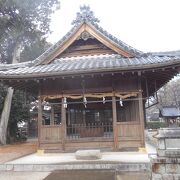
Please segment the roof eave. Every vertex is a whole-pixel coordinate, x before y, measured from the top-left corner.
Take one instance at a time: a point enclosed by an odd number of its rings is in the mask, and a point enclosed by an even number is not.
[[[78,70],[69,71],[65,71],[51,72],[27,74],[9,75],[6,74],[2,75],[1,73],[1,79],[17,79],[34,78],[40,78],[58,76],[68,76],[85,74],[97,73],[95,74],[102,73],[109,73],[114,72],[118,73],[123,72],[140,71],[148,71],[155,70],[154,73],[157,70],[165,68],[172,68],[177,66],[180,67],[180,62],[176,62],[176,61],[174,62],[157,64],[145,65],[140,65],[132,67],[133,66],[118,67],[104,68],[98,69],[100,68]],[[179,69],[178,70],[179,72]]]

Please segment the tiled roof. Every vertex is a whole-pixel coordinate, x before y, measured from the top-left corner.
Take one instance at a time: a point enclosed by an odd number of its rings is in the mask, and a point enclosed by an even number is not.
[[[180,117],[180,109],[176,107],[172,107],[174,106],[170,107],[162,107],[160,110],[160,115],[163,117]]]
[[[150,68],[164,67],[164,66],[176,64],[180,64],[180,58],[179,56],[171,57],[165,56],[161,57],[157,56],[144,56],[132,58],[122,58],[121,56],[117,55],[100,55],[98,56],[87,56],[83,57],[65,58],[57,59],[51,63],[46,65],[41,65],[28,67],[24,67],[10,68],[9,70],[5,69],[5,71],[0,67],[0,77],[3,78],[19,78],[38,77],[42,76],[65,75],[72,75],[84,73],[100,72],[117,71],[123,71],[136,70]]]

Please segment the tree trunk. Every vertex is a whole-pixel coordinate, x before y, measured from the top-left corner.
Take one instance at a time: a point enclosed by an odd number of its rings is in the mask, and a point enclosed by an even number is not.
[[[14,92],[13,88],[9,87],[7,93],[4,103],[3,111],[2,111],[0,123],[0,143],[4,145],[5,143],[6,145],[6,140],[7,130],[8,122],[10,113],[12,98],[13,94],[13,90]]]
[[[7,93],[5,100],[4,105],[1,116],[0,123],[0,144],[6,144],[7,133],[7,129],[10,113],[12,99],[14,90],[13,88],[9,87]],[[12,64],[15,63],[21,62],[20,61],[20,53],[21,48],[20,44],[16,43],[14,47],[14,50],[12,54]]]
[[[14,47],[14,50],[12,54],[12,64],[19,63],[20,61],[21,49],[21,45],[18,43],[16,43]]]

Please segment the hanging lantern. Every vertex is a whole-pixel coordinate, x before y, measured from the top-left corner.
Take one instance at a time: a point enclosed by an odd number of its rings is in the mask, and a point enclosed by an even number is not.
[[[105,97],[103,97],[103,104],[105,104],[106,100],[105,102]]]
[[[119,103],[122,108],[123,104],[122,98],[120,98]]]
[[[64,108],[67,108],[67,99],[68,98],[64,97],[64,103],[63,104]]]
[[[87,104],[87,100],[86,97],[83,97],[83,103],[86,109],[87,105],[86,107]]]

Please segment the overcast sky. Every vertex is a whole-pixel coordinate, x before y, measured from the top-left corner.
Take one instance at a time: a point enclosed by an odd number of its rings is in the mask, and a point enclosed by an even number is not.
[[[94,14],[100,21],[99,25],[104,29],[121,40],[133,47],[145,52],[156,51],[163,51],[180,50],[180,0],[60,0],[61,4],[60,10],[59,10],[52,16],[51,29],[52,33],[48,40],[53,43],[57,42],[57,41],[71,29],[71,23],[75,18],[80,6],[86,4],[84,5],[89,5]]]

